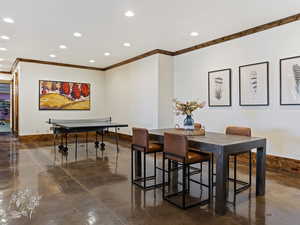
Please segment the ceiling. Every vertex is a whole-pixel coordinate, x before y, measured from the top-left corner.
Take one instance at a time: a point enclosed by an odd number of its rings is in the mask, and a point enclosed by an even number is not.
[[[87,0],[83,1],[75,0],[28,0],[24,1],[16,0],[1,1],[0,14],[0,35],[10,36],[10,40],[0,40],[0,47],[6,47],[7,51],[0,51],[0,58],[3,58],[1,70],[9,71],[12,63],[17,57],[98,67],[106,67],[110,65],[154,49],[162,49],[170,51],[174,51],[204,42],[213,39],[295,14],[300,13],[300,0],[294,0],[225,0],[150,0]],[[15,23],[11,24],[1,21],[6,16],[14,19]],[[131,10],[135,13],[135,17],[125,17],[124,12]],[[75,31],[83,34],[82,38],[76,38],[72,35]],[[198,32],[199,36],[193,37],[189,36],[192,31]],[[132,47],[124,47],[123,42],[129,42]],[[58,45],[66,45],[68,49],[60,49]],[[104,56],[104,52],[110,52],[111,56]],[[57,58],[50,58],[49,54],[55,54]],[[92,58],[96,63],[89,63]]]

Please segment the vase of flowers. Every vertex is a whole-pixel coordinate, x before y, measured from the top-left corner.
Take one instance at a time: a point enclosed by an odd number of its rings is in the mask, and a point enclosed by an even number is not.
[[[195,129],[194,128],[194,121],[192,117],[192,113],[196,110],[204,107],[205,106],[205,102],[191,101],[181,102],[176,99],[174,99],[173,102],[174,102],[176,115],[185,115],[186,117],[184,120],[184,129],[191,130]]]

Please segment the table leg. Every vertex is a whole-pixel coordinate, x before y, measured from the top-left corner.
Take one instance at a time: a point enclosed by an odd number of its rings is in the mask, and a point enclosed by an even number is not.
[[[215,210],[216,214],[223,215],[225,214],[226,210],[226,202],[228,194],[228,184],[227,180],[228,176],[228,155],[224,153],[224,148],[220,148],[218,152],[215,154],[216,158],[216,193],[215,206]]]
[[[75,138],[75,160],[77,160],[78,144],[78,136],[76,133]]]
[[[263,143],[265,144],[261,147],[257,148],[256,161],[256,194],[257,196],[261,196],[265,195],[265,184],[266,166],[266,162],[265,164],[266,158],[266,142]]]
[[[97,160],[98,156],[98,151],[99,145],[98,136],[98,132],[96,132],[96,137],[95,144],[96,158]]]
[[[119,152],[119,148],[118,141],[119,143],[118,131],[117,133],[118,128],[116,126],[115,131],[115,136],[116,140],[117,152]]]
[[[101,132],[101,139],[102,137],[101,144],[101,151],[104,151],[105,149],[104,136],[104,129],[102,129]]]
[[[88,158],[88,132],[86,132],[86,154]]]
[[[68,155],[68,133],[66,133],[65,136],[65,146],[63,150],[63,154],[65,155],[67,161]]]
[[[142,174],[142,159],[141,152],[139,151],[134,151],[135,157],[135,178],[138,178],[136,177],[140,178]]]
[[[54,161],[56,161],[56,142],[57,134],[54,134],[54,144],[53,142],[54,146],[53,145],[54,148]]]
[[[65,134],[61,134],[61,141],[59,146],[58,146],[60,154],[62,152],[64,148],[63,141],[63,135]]]

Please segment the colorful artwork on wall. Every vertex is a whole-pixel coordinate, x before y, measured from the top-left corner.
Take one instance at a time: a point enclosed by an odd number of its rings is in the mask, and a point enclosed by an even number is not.
[[[90,84],[86,83],[65,82],[61,81],[51,81],[39,80],[39,109],[42,110],[90,110]]]

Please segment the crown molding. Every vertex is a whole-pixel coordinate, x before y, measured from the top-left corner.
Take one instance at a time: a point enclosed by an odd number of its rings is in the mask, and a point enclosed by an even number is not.
[[[66,67],[82,69],[93,70],[100,71],[104,71],[104,69],[102,68],[86,66],[81,65],[69,64],[56,62],[46,61],[32,59],[22,58],[17,58],[13,64],[11,71],[12,73],[15,70],[19,62],[23,62],[32,63],[41,64],[57,66]]]
[[[12,65],[10,72],[12,75],[14,73],[16,69],[19,62],[19,58],[16,58]]]
[[[151,56],[155,54],[162,54],[172,56],[175,54],[173,52],[160,49],[156,49],[151,51],[150,51],[126,60],[120,62],[112,65],[105,68],[104,69],[104,70],[108,70],[124,65],[141,59],[147,57]]]
[[[239,38],[246,36],[263,31],[286,24],[300,20],[300,13],[285,18],[274,21],[261,25],[248,29],[229,35],[199,44],[191,47],[179,50],[174,52],[174,56],[175,56],[183,54],[203,48],[221,43],[231,40]]]
[[[4,74],[8,74],[11,75],[11,72],[9,71],[0,71],[0,73]]]
[[[174,52],[160,49],[156,49],[142,54],[125,60],[115,64],[109,66],[104,68],[93,67],[62,63],[45,61],[35,60],[33,59],[17,58],[13,64],[10,72],[6,73],[12,73],[16,68],[19,62],[26,62],[44,64],[57,66],[70,67],[74,68],[94,70],[101,71],[105,71],[127,64],[155,54],[162,54],[170,56],[175,56],[187,53],[193,51],[211,46],[235,39],[236,39],[256,33],[260,32],[290,23],[300,20],[300,13],[284,18],[277,20],[261,25],[248,29],[232,34],[225,36],[212,40],[195,45],[191,47],[185,48]]]
[[[202,43],[188,48],[183,49],[173,52],[160,49],[153,50],[135,57],[131,58],[104,68],[104,70],[108,70],[114,68],[133,62],[152,55],[155,54],[163,54],[171,56],[175,56],[183,54],[203,48],[222,43],[231,40],[239,38],[256,33],[264,31],[269,29],[300,20],[300,13],[296,14],[288,17],[277,20],[245,30],[219,38]]]

